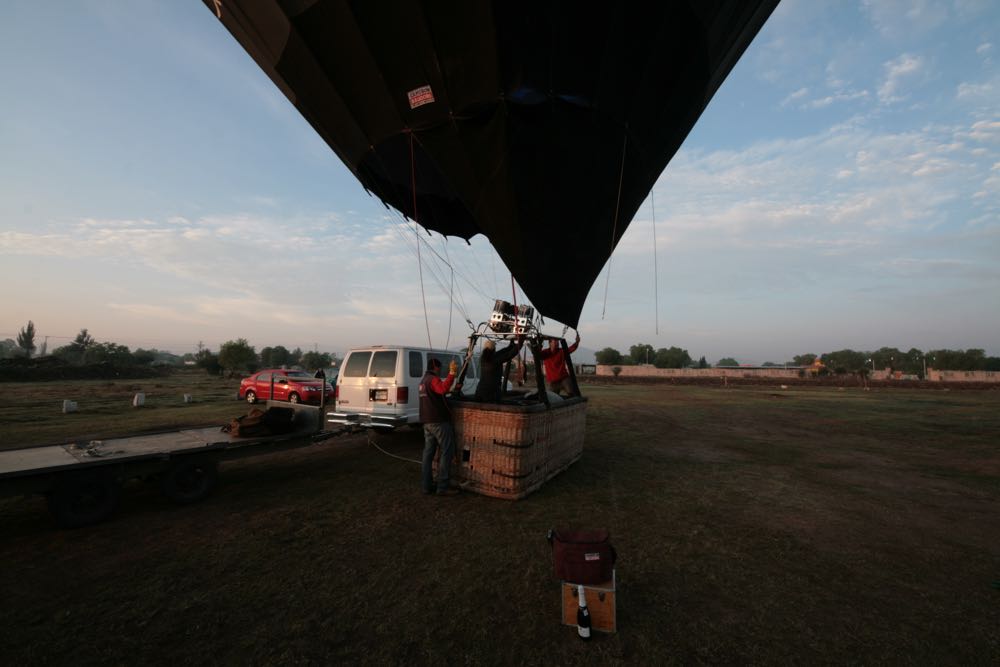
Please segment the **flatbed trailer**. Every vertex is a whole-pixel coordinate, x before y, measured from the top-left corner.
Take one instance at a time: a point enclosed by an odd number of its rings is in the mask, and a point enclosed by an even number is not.
[[[217,483],[219,462],[301,447],[350,431],[350,427],[332,431],[318,431],[322,409],[316,406],[296,405],[292,431],[283,434],[254,437],[234,437],[217,427],[189,429],[117,438],[0,451],[0,496],[44,494],[53,517],[64,527],[79,527],[99,522],[110,516],[117,507],[122,483],[130,479],[158,479],[163,493],[176,502],[184,504],[199,501],[211,493]],[[290,404],[274,402],[284,408]]]

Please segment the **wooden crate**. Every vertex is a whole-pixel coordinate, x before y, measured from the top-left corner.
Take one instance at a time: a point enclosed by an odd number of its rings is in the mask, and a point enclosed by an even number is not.
[[[548,409],[542,403],[524,406],[462,402],[450,402],[456,437],[456,451],[451,470],[452,479],[468,490],[495,497],[514,500],[522,498],[541,487],[546,481],[567,468],[581,456],[585,431],[587,398],[579,397],[555,403]]]
[[[617,631],[616,614],[616,584],[614,570],[611,580],[600,584],[584,585],[585,598],[591,618],[592,629],[598,631],[609,633],[613,633]],[[564,625],[577,626],[577,613],[578,605],[577,584],[563,581],[561,585],[562,605],[562,621]]]

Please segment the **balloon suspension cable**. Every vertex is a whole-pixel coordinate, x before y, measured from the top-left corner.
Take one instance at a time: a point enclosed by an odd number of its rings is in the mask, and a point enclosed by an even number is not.
[[[428,341],[428,347],[433,348],[431,340],[423,279],[422,264],[420,249],[419,224],[417,214],[417,198],[415,176],[415,164],[413,140],[413,134],[410,130],[409,135],[411,166],[411,188],[413,196],[413,214],[415,234],[417,238],[418,269],[426,328]]]
[[[454,269],[450,267],[451,283],[450,287],[449,302],[448,334],[447,335],[445,349],[448,349],[450,342],[450,338],[452,326],[453,309],[454,301],[453,297],[454,289]]]
[[[610,280],[611,260],[617,234],[617,225],[620,208],[621,194],[628,136],[626,127],[624,136],[617,197],[613,229],[609,251],[608,264],[608,270],[606,276],[606,282],[604,298],[604,303],[602,309],[602,320],[604,320],[605,316],[607,302],[608,288]]]
[[[652,220],[653,242],[654,274],[654,301],[655,323],[655,332],[658,336],[658,277],[657,254],[656,224],[655,211],[655,194],[652,189],[650,193],[651,202]]]
[[[515,319],[517,315],[517,305],[516,292],[515,281],[512,273],[511,275],[512,300],[514,311]]]

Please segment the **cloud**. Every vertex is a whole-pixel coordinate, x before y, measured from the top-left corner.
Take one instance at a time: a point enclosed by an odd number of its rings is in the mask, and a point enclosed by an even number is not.
[[[949,17],[948,3],[938,0],[863,0],[862,7],[874,26],[883,36],[894,39],[926,32],[943,24]]]
[[[924,66],[924,62],[921,57],[908,54],[904,54],[884,64],[885,78],[878,90],[877,94],[879,101],[883,104],[889,104],[901,101],[906,98],[902,93],[902,89],[905,82],[913,78],[920,73]]]
[[[996,81],[976,82],[963,82],[958,85],[956,89],[956,96],[959,100],[970,101],[982,100],[983,101],[995,101],[997,89]]]
[[[806,87],[802,87],[786,96],[779,104],[780,107],[786,107],[792,102],[796,101],[808,95],[809,89]]]

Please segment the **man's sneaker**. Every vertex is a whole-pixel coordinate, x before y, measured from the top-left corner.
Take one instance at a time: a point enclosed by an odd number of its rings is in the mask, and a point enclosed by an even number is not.
[[[460,489],[453,487],[445,489],[436,491],[438,496],[455,496],[460,494]]]

